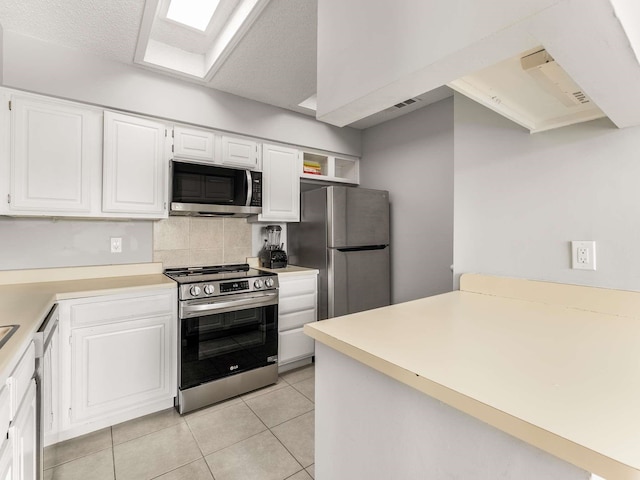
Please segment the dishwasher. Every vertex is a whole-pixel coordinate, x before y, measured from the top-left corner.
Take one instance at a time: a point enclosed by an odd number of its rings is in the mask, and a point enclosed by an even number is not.
[[[42,480],[44,476],[44,438],[45,432],[51,430],[54,419],[54,407],[55,400],[52,395],[53,365],[56,361],[54,357],[57,353],[53,348],[55,344],[54,339],[56,338],[59,318],[57,303],[52,308],[41,326],[35,334],[33,339],[35,348],[36,363],[35,370],[35,378],[37,391],[36,404],[36,455],[37,479]]]

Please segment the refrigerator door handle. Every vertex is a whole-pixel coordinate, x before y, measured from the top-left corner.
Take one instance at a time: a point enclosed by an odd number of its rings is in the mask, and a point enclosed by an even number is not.
[[[337,248],[336,250],[340,252],[352,252],[356,251],[377,250],[382,250],[388,247],[388,245],[368,245],[370,246],[354,247],[345,247]]]

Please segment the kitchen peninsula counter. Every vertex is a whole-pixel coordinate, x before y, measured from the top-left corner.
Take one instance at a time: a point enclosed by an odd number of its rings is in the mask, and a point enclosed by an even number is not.
[[[18,360],[17,356],[25,349],[52,306],[59,300],[125,293],[162,288],[175,289],[177,283],[162,274],[162,264],[157,263],[110,266],[59,268],[0,272],[0,325],[19,325],[18,329],[0,349],[0,382],[4,380]]]
[[[368,392],[359,402],[384,396],[385,392],[376,388],[391,379],[406,390],[387,399],[388,407],[404,405],[404,394],[409,398],[418,391],[435,400],[432,409],[447,408],[456,422],[461,411],[487,431],[487,424],[510,435],[510,442],[525,443],[511,460],[532,445],[550,454],[548,460],[532,460],[541,463],[562,460],[572,472],[563,478],[582,478],[581,473],[592,472],[606,479],[640,479],[640,293],[467,274],[461,277],[461,290],[306,325],[305,332],[316,340],[316,392],[317,416],[330,411],[331,396],[324,389],[342,389],[341,408],[348,410],[348,392],[352,391],[347,376],[342,384],[323,373],[323,362],[342,362],[346,368],[338,368],[332,363],[332,373],[353,370],[359,376],[350,380]],[[331,447],[323,438],[331,430],[331,419],[316,417],[316,471],[320,478],[330,470],[323,458]],[[367,442],[373,450],[366,453],[384,463],[385,448],[376,451],[374,430],[369,430]],[[369,419],[363,417],[356,420],[360,426],[385,421],[377,412]],[[476,447],[481,450],[494,443],[503,445],[504,439],[497,438]],[[363,365],[374,370],[378,379],[369,384],[369,369],[357,370]],[[499,476],[494,472],[485,478],[519,478],[515,476]],[[423,478],[407,473],[396,478]],[[334,475],[359,473],[331,471]],[[352,455],[349,445],[339,445]],[[478,473],[481,469],[472,465],[470,470]],[[326,421],[329,427],[317,426]],[[433,418],[424,424],[433,425]]]

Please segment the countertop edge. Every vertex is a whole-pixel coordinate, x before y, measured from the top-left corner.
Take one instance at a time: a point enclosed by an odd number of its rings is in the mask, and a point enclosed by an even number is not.
[[[314,268],[304,267],[293,265],[289,265],[283,268],[277,269],[272,269],[264,267],[255,267],[259,270],[286,276],[293,276],[302,275],[319,274],[319,270]]]
[[[69,267],[61,267],[37,269],[15,270],[0,271],[0,285],[67,281],[88,279],[117,277],[162,274],[163,270],[162,263],[151,263],[122,264]]]
[[[444,403],[508,434],[572,464],[606,478],[625,480],[640,480],[640,470],[595,451],[470,397],[412,372],[403,367],[352,345],[322,331],[320,323],[305,324],[304,333],[319,342],[381,373]]]

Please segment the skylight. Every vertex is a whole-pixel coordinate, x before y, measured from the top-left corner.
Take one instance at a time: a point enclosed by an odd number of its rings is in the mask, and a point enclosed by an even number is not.
[[[135,63],[165,71],[169,71],[188,78],[209,83],[267,5],[269,0],[145,0],[145,7],[134,58]]]
[[[207,28],[219,3],[219,0],[171,0],[167,13],[167,18],[174,21],[204,32]]]

